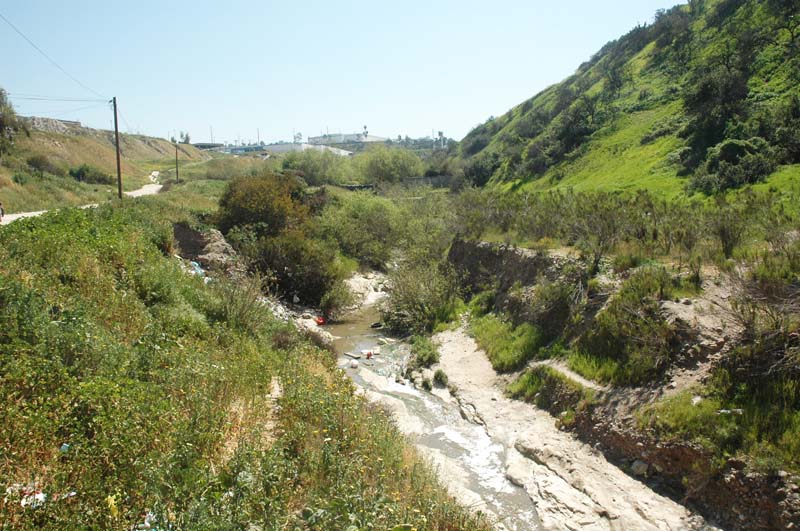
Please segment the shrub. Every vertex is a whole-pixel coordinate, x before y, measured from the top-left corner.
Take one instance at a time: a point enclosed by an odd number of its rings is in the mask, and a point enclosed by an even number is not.
[[[416,335],[412,337],[410,343],[412,356],[408,366],[411,369],[427,368],[439,362],[440,356],[437,348],[428,337]]]
[[[88,184],[96,184],[111,185],[116,183],[116,178],[98,169],[87,164],[82,164],[80,167],[69,169],[69,175],[80,182],[84,182]]]
[[[594,364],[583,358],[575,358],[572,363],[587,374],[598,373],[618,384],[642,384],[655,378],[662,373],[670,361],[678,342],[677,330],[661,316],[659,301],[667,298],[671,295],[673,287],[672,279],[663,267],[650,266],[636,271],[614,296],[606,308],[597,315],[590,329],[579,338],[578,349],[584,354],[598,359]]]
[[[689,191],[700,191],[706,194],[714,194],[762,181],[767,176],[775,170],[775,157],[769,145],[764,139],[756,137],[748,140],[727,139],[709,150],[705,166],[695,174],[689,185]]]
[[[324,295],[344,279],[345,272],[338,258],[336,250],[323,242],[307,238],[303,232],[298,230],[288,230],[278,235],[259,239],[249,257],[256,269],[269,277],[282,295],[296,296],[307,304],[319,305]],[[326,301],[331,305],[334,297]]]
[[[360,192],[339,197],[327,205],[320,216],[314,220],[315,232],[322,238],[335,242],[344,254],[371,268],[382,270],[390,258],[392,252],[399,244],[407,220],[397,205],[389,199],[377,197],[370,193]]]
[[[39,173],[41,178],[45,172],[53,175],[62,176],[65,174],[64,170],[60,167],[52,162],[44,155],[38,154],[40,155],[33,155],[27,159],[27,165],[33,170]]]
[[[381,309],[384,320],[393,330],[419,333],[432,331],[437,323],[451,321],[457,317],[459,287],[452,268],[444,264],[416,262],[403,262],[397,269],[390,271],[388,297]]]
[[[560,336],[571,317],[579,298],[582,294],[580,289],[563,281],[551,282],[545,279],[541,279],[534,289],[529,313],[531,322],[541,331],[541,342],[548,342]]]
[[[409,178],[422,176],[424,170],[423,163],[416,154],[404,149],[395,149],[381,146],[370,148],[354,160],[362,177],[362,182],[396,183]]]
[[[307,221],[309,214],[308,207],[302,203],[303,185],[294,177],[277,174],[267,171],[251,177],[237,177],[230,181],[220,201],[218,216],[218,224],[221,230],[226,233],[235,227],[251,226],[258,236],[277,236],[282,230],[299,228]]]
[[[436,384],[442,387],[446,387],[449,380],[445,372],[441,369],[437,369],[434,373],[433,380]]]
[[[344,311],[353,306],[356,301],[354,295],[343,281],[338,281],[323,295],[320,301],[320,309],[327,319],[331,320],[336,318],[340,312]]]

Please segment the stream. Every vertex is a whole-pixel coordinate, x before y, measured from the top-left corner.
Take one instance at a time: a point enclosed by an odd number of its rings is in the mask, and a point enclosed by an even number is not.
[[[365,305],[362,309],[352,314],[345,321],[323,327],[334,337],[333,345],[339,356],[339,365],[371,401],[381,403],[394,414],[398,427],[409,437],[419,450],[438,470],[440,478],[451,494],[464,505],[488,515],[498,530],[517,531],[541,529],[535,505],[525,490],[515,485],[505,476],[505,446],[491,439],[483,426],[471,422],[463,418],[458,404],[445,388],[436,388],[431,392],[417,389],[400,378],[410,354],[408,345],[399,341],[381,345],[388,340],[380,330],[371,329],[371,324],[381,319],[375,305]],[[378,353],[371,360],[363,356],[357,361],[358,367],[352,367],[354,361],[344,353],[358,353],[377,349]]]

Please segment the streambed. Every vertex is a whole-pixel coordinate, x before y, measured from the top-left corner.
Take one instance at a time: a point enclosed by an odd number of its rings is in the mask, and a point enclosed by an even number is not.
[[[400,341],[385,345],[379,345],[385,335],[369,326],[381,318],[373,305],[366,305],[342,322],[324,327],[334,338],[333,345],[339,356],[339,365],[371,401],[380,403],[392,411],[399,427],[416,445],[419,450],[439,470],[439,476],[452,495],[463,504],[488,515],[499,530],[518,531],[541,529],[535,505],[526,491],[507,479],[505,471],[506,447],[492,440],[484,427],[462,418],[459,406],[446,389],[436,389],[431,393],[416,389],[402,380],[401,376],[410,353],[408,345]],[[368,361],[364,356],[358,362],[358,368],[351,368],[352,360],[344,353],[358,353],[364,350],[374,351],[377,347],[381,352]]]

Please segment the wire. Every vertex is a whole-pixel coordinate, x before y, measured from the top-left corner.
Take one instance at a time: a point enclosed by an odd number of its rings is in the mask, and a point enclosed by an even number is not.
[[[48,110],[39,112],[25,111],[24,113],[32,116],[39,115],[58,115],[69,114],[86,110],[99,108],[105,106],[105,104],[100,105],[94,104],[96,105],[85,106],[77,108],[72,109],[60,110],[56,110],[52,111]]]
[[[19,100],[42,101],[69,102],[94,102],[98,103],[101,102],[105,103],[107,99],[92,99],[76,98],[58,97],[36,96],[22,96],[15,93],[7,93],[7,95],[13,99]]]
[[[133,129],[130,126],[125,117],[119,108],[118,109],[118,113],[120,117],[125,125],[127,130],[129,133],[133,133]]]
[[[103,98],[103,96],[86,85],[73,76],[68,72],[49,56],[30,39],[20,30],[15,26],[0,12],[0,17],[17,33],[54,66],[76,83],[88,91],[101,98]]]

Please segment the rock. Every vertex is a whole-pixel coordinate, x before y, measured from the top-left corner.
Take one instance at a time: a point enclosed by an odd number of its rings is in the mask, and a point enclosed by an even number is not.
[[[634,475],[642,477],[647,476],[649,468],[648,464],[638,459],[633,462],[631,466],[631,471]]]
[[[687,306],[692,304],[692,301],[690,299],[686,298],[681,301],[683,303],[681,304],[687,305]]]
[[[300,298],[295,294],[294,296],[293,294],[293,299],[292,299],[294,304],[298,304],[300,302]]]

